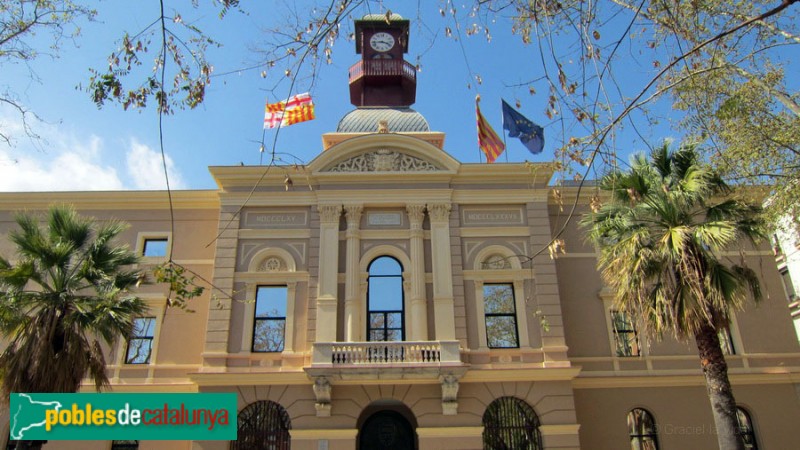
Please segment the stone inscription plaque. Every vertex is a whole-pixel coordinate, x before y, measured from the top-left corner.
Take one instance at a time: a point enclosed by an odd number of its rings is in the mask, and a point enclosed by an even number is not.
[[[249,211],[245,213],[243,224],[243,228],[290,228],[305,227],[307,224],[307,213],[302,211],[280,212],[265,212]]]
[[[463,224],[472,226],[503,225],[507,226],[512,225],[523,225],[524,221],[521,209],[464,209]]]
[[[367,221],[368,225],[375,226],[398,226],[402,225],[402,216],[401,212],[368,212],[367,215]]]

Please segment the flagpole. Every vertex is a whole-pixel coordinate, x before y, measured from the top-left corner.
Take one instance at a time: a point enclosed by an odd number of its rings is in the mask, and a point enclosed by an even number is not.
[[[503,127],[502,131],[503,137],[503,144],[505,148],[505,152],[504,150],[506,162],[507,163],[509,162],[508,157],[509,149],[507,145],[506,138],[506,131]],[[501,121],[502,122],[504,128],[504,117]],[[501,113],[502,115],[502,110]]]
[[[476,113],[477,115],[477,110],[480,100],[481,100],[480,95],[481,94],[476,94],[475,100],[476,108]],[[481,155],[482,157],[483,153],[480,147],[480,145],[479,144],[477,149],[479,153],[479,162],[482,162]],[[487,157],[487,163],[488,161],[488,155]]]

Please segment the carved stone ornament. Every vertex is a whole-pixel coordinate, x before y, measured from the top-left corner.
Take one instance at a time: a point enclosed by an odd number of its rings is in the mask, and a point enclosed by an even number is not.
[[[259,272],[273,272],[286,271],[287,267],[285,263],[281,258],[275,256],[271,256],[266,258],[258,265],[257,270]]]
[[[511,265],[509,261],[500,254],[493,254],[488,257],[483,261],[482,266],[483,269],[495,270],[506,269],[510,269]]]
[[[326,171],[331,172],[381,172],[385,171],[406,172],[433,171],[442,170],[434,164],[419,158],[394,150],[385,148],[355,156],[340,162]]]
[[[313,389],[316,398],[315,407],[318,417],[329,417],[331,408],[331,395],[332,387],[329,381],[326,377],[317,377],[314,382]]]
[[[440,377],[442,392],[442,405],[443,415],[456,415],[458,406],[457,397],[459,386],[458,378],[454,375],[448,374]]]

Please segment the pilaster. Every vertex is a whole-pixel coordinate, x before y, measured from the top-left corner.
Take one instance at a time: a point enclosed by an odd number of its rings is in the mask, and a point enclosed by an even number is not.
[[[337,314],[338,268],[338,236],[339,222],[342,210],[342,205],[318,205],[317,208],[320,214],[320,238],[319,261],[319,273],[317,303],[317,325],[316,342],[334,342],[336,338]]]
[[[435,340],[455,340],[455,313],[452,283],[452,275],[449,220],[451,205],[448,203],[428,204],[427,207],[431,225],[431,243],[433,286],[434,313],[436,326],[435,333]]]

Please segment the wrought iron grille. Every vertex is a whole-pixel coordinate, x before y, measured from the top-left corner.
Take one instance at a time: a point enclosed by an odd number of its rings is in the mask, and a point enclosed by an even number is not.
[[[230,450],[290,450],[290,438],[289,431],[291,424],[288,414],[282,406],[272,401],[259,401],[249,405],[238,413],[238,440],[231,442]]]
[[[483,415],[483,423],[484,427],[483,440],[485,450],[542,450],[542,442],[539,419],[532,407],[522,400],[514,397],[500,397],[489,405]]]

